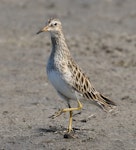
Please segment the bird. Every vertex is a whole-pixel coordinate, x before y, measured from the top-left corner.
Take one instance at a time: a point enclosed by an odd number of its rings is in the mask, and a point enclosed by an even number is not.
[[[68,107],[60,110],[53,115],[52,114],[51,118],[55,118],[59,116],[63,113],[69,112],[69,121],[67,131],[68,136],[73,130],[72,125],[73,115],[73,111],[77,111],[81,110],[83,106],[81,102],[79,101],[81,100],[83,101],[88,100],[92,101],[98,105],[105,111],[109,111],[113,110],[116,106],[116,103],[111,100],[100,93],[94,88],[89,78],[88,77],[74,60],[66,43],[66,41],[63,32],[62,25],[61,21],[57,18],[50,18],[47,22],[45,26],[36,33],[39,34],[43,32],[49,32],[50,34],[51,40],[51,44],[52,46],[46,69],[47,75],[49,80],[56,90],[60,97],[67,101]],[[73,100],[77,101],[77,107],[71,107],[70,103]]]

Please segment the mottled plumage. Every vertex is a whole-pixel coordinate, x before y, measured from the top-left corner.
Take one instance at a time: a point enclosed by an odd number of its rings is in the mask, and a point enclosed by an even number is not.
[[[49,19],[47,25],[41,30],[38,33],[45,31],[46,31],[50,32],[52,45],[52,50],[48,61],[47,68],[47,74],[50,81],[61,97],[62,97],[67,100],[69,108],[63,109],[52,116],[54,117],[58,116],[64,112],[70,112],[70,119],[68,128],[68,132],[69,134],[72,129],[72,111],[76,110],[80,110],[82,107],[82,105],[79,100],[91,100],[95,102],[99,105],[105,110],[108,111],[112,109],[112,108],[117,105],[115,103],[99,93],[95,89],[92,85],[89,79],[83,72],[77,64],[76,64],[71,55],[67,45],[65,41],[64,35],[63,35],[61,22],[57,19]],[[76,108],[71,108],[70,103],[71,100],[78,100],[78,107]]]

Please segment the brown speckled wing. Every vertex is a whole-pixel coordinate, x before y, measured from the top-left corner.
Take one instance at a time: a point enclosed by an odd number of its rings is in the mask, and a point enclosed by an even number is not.
[[[92,87],[92,86],[89,80],[89,79],[81,70],[75,63],[73,60],[71,60],[68,62],[68,66],[70,70],[72,73],[72,77],[73,83],[72,83],[73,85],[72,86],[77,92],[82,94],[84,98],[85,97],[87,99],[89,99],[93,97],[90,95],[90,91],[92,91],[92,92],[96,90]]]
[[[109,111],[114,106],[116,106],[116,104],[112,101],[107,98],[99,93],[95,89],[91,84],[88,77],[83,73],[79,67],[75,64],[73,60],[71,60],[70,62],[69,60],[68,66],[72,73],[72,76],[73,82],[71,86],[86,99],[88,100],[92,100],[94,101],[101,106],[104,110]]]

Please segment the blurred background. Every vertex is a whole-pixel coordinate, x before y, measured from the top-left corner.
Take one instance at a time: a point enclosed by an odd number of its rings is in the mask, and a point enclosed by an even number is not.
[[[135,150],[136,146],[136,132],[135,128],[136,124],[136,114],[135,110],[136,106],[136,31],[136,0],[45,0],[24,0],[20,1],[16,0],[1,0],[0,3],[0,88],[0,148],[6,150],[43,149],[76,150],[74,149],[113,150]],[[59,18],[62,23],[64,32],[68,46],[74,58],[83,69],[87,73],[97,90],[105,94],[117,103],[118,107],[114,114],[107,114],[97,107],[88,102],[83,103],[84,107],[82,113],[76,117],[73,125],[80,129],[77,133],[80,138],[72,140],[65,140],[61,134],[55,134],[56,131],[66,128],[68,115],[63,115],[54,120],[47,118],[60,108],[66,108],[66,102],[61,100],[54,89],[48,81],[45,69],[50,52],[51,47],[50,42],[50,37],[48,33],[44,33],[36,36],[36,32],[43,27],[48,19],[55,16]],[[81,120],[86,119],[92,114],[95,114],[93,118],[85,122]]]

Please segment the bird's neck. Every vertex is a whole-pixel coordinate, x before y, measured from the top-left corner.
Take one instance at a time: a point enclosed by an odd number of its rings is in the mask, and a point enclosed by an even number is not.
[[[60,33],[51,34],[52,49],[52,55],[62,55],[60,56],[64,57],[68,55],[70,55],[70,53],[67,45],[65,41],[65,38],[62,32],[58,32]]]

